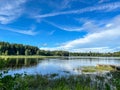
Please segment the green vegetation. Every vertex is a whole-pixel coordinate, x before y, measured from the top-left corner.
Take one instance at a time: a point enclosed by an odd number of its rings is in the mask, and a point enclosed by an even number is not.
[[[120,72],[111,72],[111,74],[113,77],[113,79],[111,79],[113,83],[113,85],[114,85],[118,88],[115,90],[120,90]]]
[[[3,55],[1,56],[0,57],[1,58],[5,58],[3,59],[12,58],[16,58],[14,59],[21,58],[36,58],[34,59],[39,58],[41,59],[42,57],[43,59],[46,58],[56,58],[61,56],[46,56],[34,55],[29,56],[31,55],[26,56],[24,55],[18,55],[20,56],[16,55],[9,55],[5,56]]]
[[[17,44],[12,44],[5,42],[0,42],[0,70],[2,71],[0,74],[0,90],[120,90],[120,72],[116,72],[111,66],[105,67],[107,66],[99,67],[85,67],[81,70],[84,72],[88,72],[105,71],[109,71],[111,72],[107,74],[102,76],[89,74],[85,75],[86,74],[80,75],[76,75],[58,76],[60,75],[55,73],[48,75],[34,75],[18,74],[13,75],[15,76],[7,75],[7,71],[3,71],[1,70],[6,70],[12,67],[13,68],[18,68],[24,66],[37,65],[38,61],[45,58],[55,58],[63,56],[105,56],[120,56],[120,52],[110,53],[95,53],[91,52],[87,53],[75,53],[64,51],[49,51],[41,50],[37,47],[27,45]],[[80,68],[76,69],[79,70],[79,69]]]
[[[37,47],[28,45],[18,44],[11,44],[7,42],[0,42],[0,55],[6,55],[4,56],[11,55],[26,55],[26,56],[30,55],[34,55],[49,56],[94,56],[105,57],[105,56],[109,57],[113,56],[117,57],[120,56],[120,52],[108,53],[96,53],[92,52],[86,53],[79,53],[64,51],[59,51],[55,50],[57,51],[52,51],[42,50]]]
[[[32,76],[34,75],[24,75],[24,77],[21,75],[17,74],[16,73],[14,77],[13,77],[9,75],[4,77],[5,78],[0,78],[0,90],[9,90],[7,89],[12,90],[72,90],[70,89],[75,90],[95,90],[94,88],[90,88],[90,86],[86,86],[85,84],[81,83],[82,82],[82,78],[78,77],[78,79],[79,80],[74,80],[77,79],[77,77],[75,78],[71,76],[72,77],[66,77],[68,78],[62,77],[59,78],[51,77],[52,75],[47,76],[46,74],[46,76],[38,75]]]
[[[71,56],[88,56],[101,57],[119,57],[120,56],[120,52],[116,52],[112,53],[108,52],[110,53],[101,53],[97,52],[99,53],[95,52],[90,52],[86,53],[70,53]]]
[[[0,89],[7,90],[7,89],[12,90],[36,90],[34,89],[43,90],[71,90],[69,89],[78,90],[83,90],[84,87],[85,90],[89,90],[91,88],[87,86],[82,84],[77,80],[73,80],[75,79],[72,77],[67,78],[63,77],[55,79],[50,78],[52,79],[47,78],[49,77],[39,75],[33,76],[27,76],[27,75],[23,77],[20,76],[22,75],[15,75],[15,77],[10,76],[6,76],[0,80],[1,81],[0,84]],[[82,83],[81,79],[80,80]],[[93,90],[92,88],[91,90]]]
[[[97,65],[96,68],[97,70],[102,71],[115,71],[116,70],[115,67],[114,67],[110,65],[106,65],[102,64],[104,65]]]
[[[30,55],[34,55],[49,56],[68,56],[69,54],[69,52],[65,51],[49,51],[41,50],[37,47],[28,45],[18,44],[11,44],[7,42],[0,42],[0,55],[5,55],[3,56],[12,55],[26,55],[26,56]]]
[[[82,72],[96,72],[109,71],[115,71],[115,68],[114,68],[109,65],[104,65],[106,66],[91,66],[83,67]],[[78,69],[79,69],[79,68],[78,67]]]
[[[119,85],[120,87],[120,73],[118,72],[112,72],[105,75],[106,76],[102,76],[94,75],[95,76],[89,75],[81,75],[71,76],[73,75],[67,76],[58,76],[58,74],[42,75],[32,75],[20,74],[16,74],[13,76],[7,75],[3,77],[2,75],[4,75],[2,74],[0,74],[0,90],[9,90],[7,89],[12,90],[118,90],[120,89]],[[105,78],[107,77],[111,76],[110,75],[114,77],[109,78]],[[7,73],[8,72],[4,72],[4,74]],[[93,79],[92,77],[94,77],[94,81]]]
[[[92,66],[87,66],[89,67],[84,67],[82,68],[82,72],[96,72],[97,71],[96,67]]]

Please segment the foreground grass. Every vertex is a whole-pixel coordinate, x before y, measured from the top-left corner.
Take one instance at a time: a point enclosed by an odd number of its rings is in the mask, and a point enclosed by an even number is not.
[[[56,58],[61,56],[46,56],[34,55],[27,55],[29,56],[21,55],[8,55],[6,56],[0,55],[0,58],[5,58],[3,59],[10,58]]]
[[[2,77],[3,74],[0,74],[0,90],[120,90],[120,73],[118,72],[114,74],[111,75],[114,76],[110,79],[108,79],[103,76],[94,76],[94,80],[92,80],[91,76],[87,75],[67,76],[63,76],[61,77],[57,75],[59,74],[42,75],[28,75],[24,74],[24,75],[17,74],[13,75],[15,76],[13,77],[9,75]],[[110,74],[106,75],[109,76],[109,75]],[[114,85],[114,89],[113,87]]]
[[[89,84],[85,83],[83,83],[83,79],[79,77],[70,76],[66,78],[67,77],[63,77],[55,78],[57,74],[45,75],[46,76],[38,75],[34,75],[36,76],[30,75],[26,75],[24,76],[17,74],[13,77],[9,75],[4,77],[5,78],[0,78],[0,90],[9,90],[7,89],[12,90],[95,90],[94,88],[89,86]]]

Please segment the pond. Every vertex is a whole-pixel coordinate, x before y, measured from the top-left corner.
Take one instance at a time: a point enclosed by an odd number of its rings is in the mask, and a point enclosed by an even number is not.
[[[72,75],[70,74],[74,75],[83,74],[83,72],[81,70],[82,67],[89,66],[96,66],[97,64],[101,64],[116,65],[120,65],[120,58],[118,57],[63,57],[59,58],[53,58],[37,59],[26,59],[28,58],[20,59],[5,59],[7,60],[1,59],[0,61],[1,65],[0,66],[3,66],[1,70],[0,71],[1,72],[7,69],[9,69],[7,74],[9,75],[13,75],[17,73],[21,74],[24,73],[28,74],[29,75],[41,74],[44,75],[49,74],[56,73],[60,75]],[[97,74],[101,74],[101,72],[94,72]],[[5,61],[6,63],[3,62]],[[3,65],[4,64],[6,65]]]

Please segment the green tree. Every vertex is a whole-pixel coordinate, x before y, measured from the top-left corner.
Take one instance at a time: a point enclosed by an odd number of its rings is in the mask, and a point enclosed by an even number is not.
[[[6,50],[5,53],[5,55],[8,55],[8,50]]]
[[[37,50],[36,55],[40,55],[40,50]]]
[[[16,55],[19,55],[19,51],[17,51]]]
[[[29,50],[27,48],[25,51],[25,55],[29,55]]]

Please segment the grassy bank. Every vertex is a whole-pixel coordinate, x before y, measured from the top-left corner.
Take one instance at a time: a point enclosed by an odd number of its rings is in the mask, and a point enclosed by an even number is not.
[[[90,78],[88,78],[84,79],[83,77],[79,76],[72,76],[66,77],[54,78],[56,75],[53,74],[48,76],[46,75],[47,76],[37,75],[34,76],[30,75],[25,75],[23,78],[22,75],[16,74],[15,77],[9,76],[5,76],[4,78],[0,78],[0,90],[9,90],[7,89],[12,90],[96,90],[97,88],[98,87],[94,87],[97,85],[91,86],[90,83]]]
[[[16,56],[18,55],[14,56],[16,55],[5,56],[1,55],[0,58],[56,58],[61,56],[45,56],[33,55],[26,56],[24,55],[20,55]]]
[[[0,55],[0,58],[54,58],[65,57],[69,57],[67,56],[48,56],[34,55],[26,55],[28,56],[24,55]],[[120,59],[120,57],[103,57],[93,56],[95,57],[91,56],[71,56],[68,58],[73,59],[77,59],[81,58],[85,59],[83,58],[87,59],[86,58],[96,59],[100,58],[104,58],[108,59],[108,58],[112,59],[112,58],[116,59]]]
[[[26,75],[22,76],[24,75],[15,74],[15,76],[13,77],[9,75],[4,77],[0,76],[0,90],[120,90],[120,79],[119,77],[120,73],[117,72],[117,73],[112,74],[113,77],[109,79],[108,77],[108,79],[102,76],[94,76],[94,80],[92,79],[90,75],[85,75],[71,76],[73,75],[65,77],[63,76],[61,77],[57,75],[59,74],[42,75]],[[114,76],[115,74],[115,78]],[[109,74],[108,75],[109,77]]]

